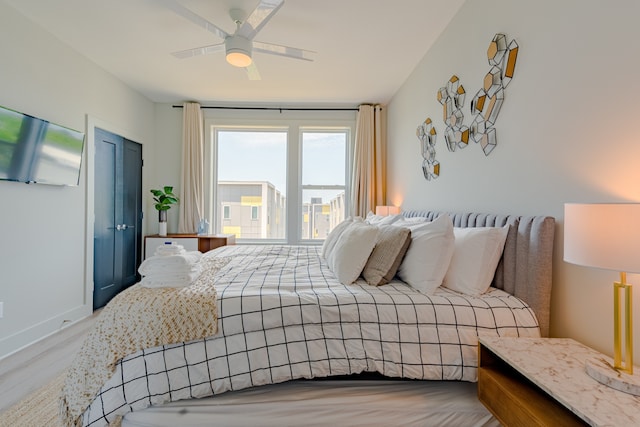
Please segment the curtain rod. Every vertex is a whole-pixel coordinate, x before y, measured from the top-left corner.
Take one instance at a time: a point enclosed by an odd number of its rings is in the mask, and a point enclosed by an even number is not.
[[[201,106],[200,109],[218,109],[241,110],[259,110],[286,111],[358,111],[358,108],[290,108],[282,107],[284,108],[276,107],[242,107],[220,106]],[[173,105],[173,108],[183,108],[183,105]]]

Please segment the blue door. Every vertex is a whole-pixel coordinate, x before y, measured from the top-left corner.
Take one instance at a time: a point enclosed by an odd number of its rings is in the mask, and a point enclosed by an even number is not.
[[[95,128],[95,158],[94,209],[95,213],[94,232],[94,284],[93,305],[94,309],[102,307],[118,293],[137,282],[139,278],[137,270],[141,260],[142,224],[142,145],[104,130]]]

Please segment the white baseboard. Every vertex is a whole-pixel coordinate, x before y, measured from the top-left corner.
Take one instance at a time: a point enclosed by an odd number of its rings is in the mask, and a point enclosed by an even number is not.
[[[45,320],[14,334],[0,340],[0,362],[5,358],[71,325],[91,315],[93,311],[91,305],[83,305]]]

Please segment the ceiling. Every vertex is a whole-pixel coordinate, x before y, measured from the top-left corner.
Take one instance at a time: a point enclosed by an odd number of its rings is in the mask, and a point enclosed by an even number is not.
[[[465,0],[288,0],[257,35],[255,40],[315,51],[313,62],[254,52],[253,57],[261,76],[259,81],[248,80],[246,71],[227,64],[223,52],[177,60],[170,52],[220,43],[221,39],[168,9],[156,0],[3,0],[19,12],[87,58],[154,102],[169,103],[191,100],[203,103],[231,103],[355,105],[365,102],[384,103],[389,101],[463,4]],[[229,9],[242,9],[249,13],[257,6],[259,0],[177,0],[181,4],[228,32],[233,33],[235,26],[229,15]]]

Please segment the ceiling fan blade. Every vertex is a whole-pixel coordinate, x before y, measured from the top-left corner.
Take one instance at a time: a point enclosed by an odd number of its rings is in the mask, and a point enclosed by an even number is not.
[[[225,46],[224,42],[219,44],[211,45],[196,48],[188,49],[170,53],[175,57],[179,59],[185,59],[197,56],[212,54],[220,51],[224,51]]]
[[[283,4],[285,0],[261,0],[257,7],[254,10],[242,24],[236,33],[237,34],[250,40],[252,40],[255,36],[271,18],[279,9]]]
[[[220,28],[173,0],[159,0],[163,5],[177,14],[214,34],[224,40],[229,34]]]
[[[254,60],[249,66],[245,67],[249,80],[261,80],[261,77],[258,70]]]
[[[253,51],[282,56],[309,61],[313,61],[312,55],[316,53],[312,51],[291,47],[255,41],[253,43]]]

